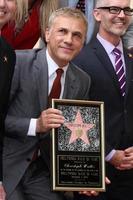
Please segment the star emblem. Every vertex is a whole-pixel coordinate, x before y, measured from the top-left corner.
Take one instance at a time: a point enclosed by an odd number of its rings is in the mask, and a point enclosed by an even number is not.
[[[132,53],[128,53],[128,57],[131,58],[133,58],[133,54]]]
[[[69,144],[74,143],[72,142],[76,141],[78,138],[83,139],[81,140],[85,142],[83,143],[90,144],[90,142],[87,136],[87,131],[91,129],[94,125],[95,124],[91,124],[83,123],[83,122],[80,111],[78,110],[75,120],[73,123],[64,123],[64,124],[67,128],[71,130],[71,132],[72,132],[70,137]]]
[[[8,60],[7,56],[4,56],[3,59],[3,61],[7,63],[8,61]]]

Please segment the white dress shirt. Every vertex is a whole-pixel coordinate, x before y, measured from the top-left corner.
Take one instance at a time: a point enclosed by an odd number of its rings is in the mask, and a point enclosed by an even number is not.
[[[113,51],[115,49],[113,48],[118,48],[121,52],[121,56],[123,63],[123,65],[125,73],[126,73],[125,60],[124,61],[123,47],[121,39],[119,43],[117,46],[114,46],[114,45],[103,38],[98,34],[97,33],[97,38],[104,48],[110,59],[115,70],[115,57],[116,57]]]

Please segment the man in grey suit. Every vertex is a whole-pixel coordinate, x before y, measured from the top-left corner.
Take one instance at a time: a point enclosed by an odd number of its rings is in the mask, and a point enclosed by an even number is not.
[[[38,50],[40,49],[17,51],[17,61],[11,90],[10,101],[10,105],[6,121],[6,136],[4,142],[4,154],[3,158],[4,172],[4,184],[6,191],[8,200],[42,200],[46,199],[51,200],[59,200],[64,199],[63,194],[58,192],[51,192],[50,187],[49,152],[50,152],[49,137],[49,131],[53,128],[57,128],[64,122],[64,118],[59,110],[48,107],[48,96],[52,87],[53,82],[56,76],[56,69],[61,68],[64,72],[61,78],[61,91],[60,98],[79,99],[88,99],[90,83],[90,77],[84,72],[70,62],[79,52],[84,44],[87,28],[87,22],[82,12],[68,8],[64,8],[53,12],[49,20],[49,26],[45,33],[47,44],[47,49]],[[39,147],[39,154],[33,159],[35,152]]]

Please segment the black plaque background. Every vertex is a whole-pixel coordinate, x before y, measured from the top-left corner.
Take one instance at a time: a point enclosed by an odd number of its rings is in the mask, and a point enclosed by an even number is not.
[[[71,134],[71,130],[64,126],[64,125],[57,129],[54,129],[52,135],[53,136],[52,140],[53,146],[52,144],[53,150],[52,161],[53,183],[53,190],[65,190],[78,191],[96,189],[94,190],[104,191],[105,189],[104,181],[105,177],[105,170],[103,165],[104,153],[103,149],[104,145],[104,141],[103,134],[101,134],[101,103],[80,101],[58,100],[53,100],[53,107],[61,110],[67,122],[73,122],[76,116],[78,109],[80,112],[84,123],[92,123],[96,125],[90,130],[87,133],[89,136],[90,145],[87,145],[79,138],[74,142],[70,144],[68,142]],[[101,149],[101,144],[103,146]]]

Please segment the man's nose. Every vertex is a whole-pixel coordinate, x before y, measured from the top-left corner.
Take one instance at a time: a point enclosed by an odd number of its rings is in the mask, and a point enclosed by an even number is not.
[[[68,43],[72,43],[72,33],[68,33],[65,37],[65,40],[64,41]]]
[[[6,2],[4,1],[6,0],[0,0],[0,6],[4,6]]]
[[[125,17],[125,15],[124,10],[121,10],[118,16],[121,17]]]

